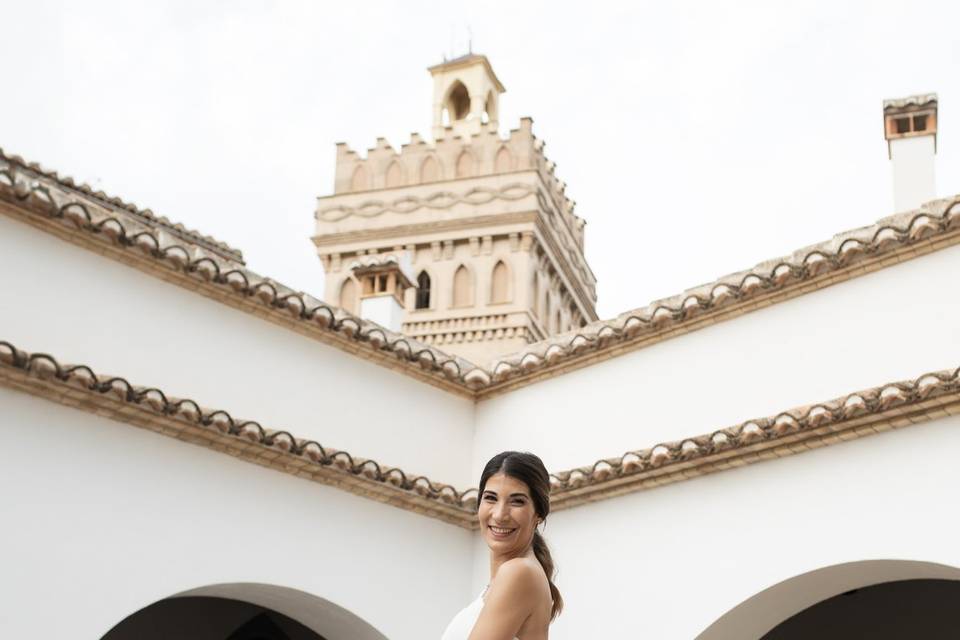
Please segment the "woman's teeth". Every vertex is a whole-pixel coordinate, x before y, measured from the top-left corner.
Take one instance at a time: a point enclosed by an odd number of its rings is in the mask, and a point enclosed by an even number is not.
[[[502,528],[493,526],[489,526],[490,530],[494,533],[498,535],[505,535],[510,533],[515,529]]]

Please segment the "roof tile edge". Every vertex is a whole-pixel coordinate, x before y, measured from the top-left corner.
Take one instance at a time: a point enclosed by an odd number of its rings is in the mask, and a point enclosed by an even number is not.
[[[259,422],[236,419],[225,411],[205,408],[193,400],[170,397],[160,389],[133,385],[122,377],[97,374],[87,365],[64,365],[48,354],[24,352],[8,341],[0,341],[0,384],[63,404],[236,456],[249,461],[447,522],[468,529],[475,528],[476,489],[460,491],[448,485],[339,450],[325,447],[316,441],[297,438],[290,431],[266,429]]]
[[[657,444],[647,449],[628,452],[620,457],[601,459],[591,465],[551,474],[551,503],[553,509],[562,509],[688,479],[713,472],[780,457],[924,422],[941,417],[960,414],[960,368],[923,374],[916,379],[890,383],[851,393],[829,401],[800,407],[682,440]]]
[[[138,265],[157,275],[146,263],[159,264],[167,280],[172,266],[184,277],[171,280],[197,289],[197,282],[206,283],[206,295],[250,312],[252,298],[273,309],[275,321],[288,326],[292,316],[298,327],[347,351],[396,369],[397,360],[383,356],[397,356],[403,372],[457,394],[483,399],[628,352],[785,299],[887,266],[890,257],[906,259],[960,242],[960,196],[931,201],[919,209],[885,217],[873,225],[839,233],[829,240],[803,248],[785,257],[764,261],[754,268],[729,275],[679,294],[534,344],[518,352],[502,356],[484,368],[368,322],[244,268],[228,266],[196,245],[193,250],[165,240],[163,230],[142,229],[143,222],[131,216],[130,221],[141,230],[131,233],[117,217],[129,216],[129,210],[102,208],[103,197],[77,189],[70,180],[0,153],[0,203],[8,200],[30,212],[35,220],[58,224],[59,231],[86,232],[87,240],[112,243],[123,251],[137,246]],[[78,202],[70,197],[91,198],[93,202]]]
[[[87,246],[107,246],[112,250],[103,253],[164,279],[198,291],[216,300],[269,319],[349,352],[405,373],[446,390],[473,398],[475,388],[487,384],[484,372],[465,359],[453,356],[387,329],[276,282],[196,245],[178,242],[183,239],[146,226],[123,211],[102,207],[98,201],[89,201],[71,189],[64,189],[58,180],[46,174],[39,175],[22,164],[0,156],[0,205],[8,201],[17,207],[12,211],[0,206],[0,212],[22,217],[34,225]]]
[[[117,197],[112,197],[100,191],[94,191],[88,184],[78,183],[68,176],[61,176],[55,171],[43,168],[37,163],[31,163],[16,155],[7,155],[0,147],[0,159],[12,165],[19,166],[22,171],[33,173],[39,178],[47,178],[54,181],[64,188],[72,190],[85,197],[95,200],[102,206],[122,211],[138,218],[141,223],[153,227],[161,228],[169,233],[213,252],[225,259],[244,264],[242,252],[215,238],[185,227],[181,224],[173,222],[162,216],[158,216],[148,209],[142,209]]]
[[[591,323],[584,327],[532,344],[520,351],[495,359],[490,365],[493,382],[480,393],[480,397],[487,398],[536,381],[583,367],[778,301],[787,299],[887,266],[892,255],[908,259],[960,242],[960,195],[927,203],[919,209],[889,216],[870,226],[839,233],[830,240],[806,247],[786,256],[762,262],[752,269],[734,273],[668,298],[660,299],[611,319]]]
[[[0,340],[0,385],[229,454],[242,459],[470,529],[475,529],[476,489],[458,491],[454,487],[323,446],[314,441],[299,439],[286,430],[268,430],[257,422],[234,419],[227,411],[205,409],[193,400],[169,397],[160,389],[136,386],[117,376],[98,375],[86,365],[64,365],[48,354],[24,352],[9,342]],[[960,368],[924,374],[915,379],[884,384],[820,403],[803,406],[682,440],[662,443],[570,470],[551,473],[551,509],[561,510],[749,464],[790,455],[960,413]]]

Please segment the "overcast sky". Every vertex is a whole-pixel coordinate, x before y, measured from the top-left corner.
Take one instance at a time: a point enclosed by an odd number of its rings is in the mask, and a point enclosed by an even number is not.
[[[0,104],[0,147],[239,247],[253,270],[319,296],[323,274],[310,240],[316,196],[332,192],[336,141],[366,150],[382,135],[397,148],[414,132],[430,133],[431,83],[426,67],[464,50],[469,29],[475,52],[487,54],[508,91],[501,99],[501,128],[505,132],[528,114],[586,224],[586,255],[599,280],[599,314],[605,318],[892,214],[890,169],[882,129],[882,99],[935,91],[941,99],[936,182],[941,197],[960,192],[960,4],[953,2],[470,2],[49,2],[0,0],[5,26],[0,48],[4,68]]]

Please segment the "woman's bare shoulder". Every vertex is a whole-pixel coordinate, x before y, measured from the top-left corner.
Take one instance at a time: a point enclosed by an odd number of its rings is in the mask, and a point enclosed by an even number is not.
[[[512,591],[516,590],[529,591],[545,583],[546,577],[542,567],[535,558],[521,557],[508,560],[499,567],[490,589],[495,588],[499,591]]]

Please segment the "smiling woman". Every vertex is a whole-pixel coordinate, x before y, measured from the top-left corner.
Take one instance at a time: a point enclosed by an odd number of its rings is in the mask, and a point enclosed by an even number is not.
[[[549,476],[540,458],[530,453],[508,451],[494,456],[486,465],[480,478],[478,516],[481,533],[490,550],[490,582],[478,598],[455,616],[443,635],[441,640],[546,640],[550,623],[562,611],[563,601],[557,588],[552,581],[555,572],[552,558],[546,542],[536,527],[544,522],[549,512]]]

